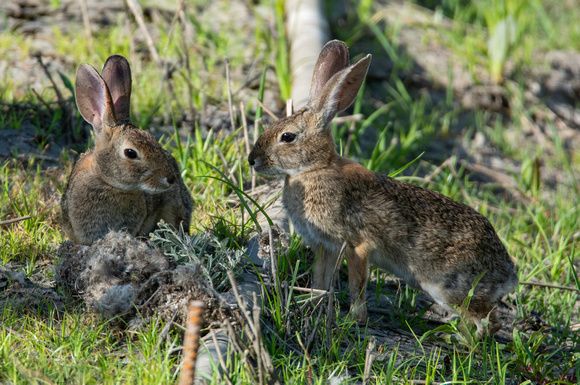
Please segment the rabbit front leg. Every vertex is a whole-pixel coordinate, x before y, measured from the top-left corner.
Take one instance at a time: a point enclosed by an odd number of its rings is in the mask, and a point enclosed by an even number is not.
[[[325,290],[329,290],[332,279],[332,277],[338,256],[338,253],[328,249],[321,245],[317,248],[319,249],[318,258],[313,269],[313,282],[312,287],[315,289]]]
[[[355,247],[349,246],[346,250],[346,257],[349,279],[349,290],[351,298],[351,303],[350,310],[352,315],[361,323],[366,323],[367,317],[366,294],[366,287],[368,278],[369,266],[369,257],[371,249],[367,244],[363,243]]]

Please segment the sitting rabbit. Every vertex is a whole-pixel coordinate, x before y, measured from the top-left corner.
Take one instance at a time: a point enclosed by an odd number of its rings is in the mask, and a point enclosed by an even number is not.
[[[336,113],[345,110],[354,100],[365,78],[371,59],[369,54],[354,65],[349,65],[348,49],[342,41],[329,41],[322,50],[315,67],[308,104],[291,116],[277,121],[259,137],[247,160],[257,172],[285,176],[283,203],[296,230],[308,245],[321,253],[313,269],[313,288],[328,290],[341,246],[346,242],[345,257],[347,262],[352,311],[358,320],[365,322],[367,318],[366,291],[369,263],[403,278],[411,286],[421,288],[446,309],[452,311],[463,303],[477,278],[481,278],[476,287],[465,315],[468,321],[476,324],[480,334],[486,333],[481,320],[489,316],[490,334],[502,327],[493,310],[497,301],[515,288],[518,281],[514,264],[489,221],[478,212],[441,194],[375,173],[352,161],[337,154],[330,124]]]
[[[145,236],[155,229],[158,222],[162,220],[176,227],[182,226],[188,233],[193,205],[191,196],[182,179],[175,159],[163,149],[152,135],[135,127],[130,120],[131,73],[128,61],[120,55],[113,55],[107,59],[101,75],[90,65],[82,64],[76,72],[75,93],[77,105],[83,118],[93,126],[95,146],[81,156],[70,175],[62,199],[62,224],[64,232],[74,243],[89,245],[112,230],[125,230],[134,236]]]

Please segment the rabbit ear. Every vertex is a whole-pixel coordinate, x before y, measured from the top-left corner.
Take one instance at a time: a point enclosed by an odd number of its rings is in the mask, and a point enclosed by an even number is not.
[[[322,114],[324,128],[327,126],[337,113],[342,111],[352,104],[358,93],[366,76],[371,60],[371,55],[369,54],[352,66],[348,67],[337,73],[326,83],[319,96],[308,104],[316,112]]]
[[[130,66],[126,58],[120,55],[113,55],[108,58],[103,67],[102,76],[110,91],[111,97],[115,108],[115,112],[118,119],[127,121],[130,120],[130,102],[132,82]]]
[[[331,40],[323,48],[315,65],[310,91],[309,98],[310,102],[319,96],[325,85],[331,77],[349,65],[349,55],[347,46],[344,42],[337,40]]]
[[[101,134],[104,124],[111,126],[116,125],[116,117],[111,97],[106,84],[102,78],[94,68],[87,64],[81,64],[76,72],[75,89],[75,96],[78,108],[84,119],[92,125],[97,136]]]

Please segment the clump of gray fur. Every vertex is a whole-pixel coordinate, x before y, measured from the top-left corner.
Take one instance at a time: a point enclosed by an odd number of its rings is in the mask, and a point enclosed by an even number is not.
[[[56,280],[58,285],[67,287],[81,296],[84,302],[91,308],[95,309],[106,318],[119,317],[135,327],[156,313],[164,320],[184,321],[188,302],[193,299],[203,300],[210,307],[216,307],[220,302],[200,268],[194,264],[178,266],[174,259],[164,255],[156,249],[124,232],[110,232],[109,234],[89,247],[74,245],[70,242],[65,242],[60,249],[61,261],[56,267]],[[212,321],[210,316],[207,321]]]

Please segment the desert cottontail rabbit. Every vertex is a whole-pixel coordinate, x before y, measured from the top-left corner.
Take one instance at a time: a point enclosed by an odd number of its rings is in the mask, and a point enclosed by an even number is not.
[[[75,95],[78,107],[83,118],[93,126],[95,146],[81,156],[70,175],[62,200],[62,217],[64,233],[75,243],[89,245],[112,230],[126,230],[133,235],[148,235],[161,219],[176,227],[182,226],[188,233],[193,205],[191,196],[182,179],[175,159],[163,149],[152,135],[135,127],[130,120],[131,73],[129,64],[125,58],[119,55],[113,55],[107,59],[101,75],[90,65],[82,64],[76,72]]]
[[[352,313],[363,322],[367,317],[365,297],[369,263],[405,279],[408,284],[422,289],[448,310],[461,305],[478,277],[482,276],[472,296],[469,308],[464,314],[469,322],[475,322],[480,333],[485,333],[481,320],[490,315],[490,333],[501,327],[493,311],[497,301],[516,286],[518,282],[514,264],[489,221],[478,212],[441,194],[405,183],[373,172],[356,163],[337,154],[330,127],[331,122],[336,113],[345,110],[354,100],[365,78],[371,59],[370,54],[349,67],[348,49],[342,41],[331,41],[325,45],[315,66],[308,104],[291,116],[277,121],[260,136],[249,156],[249,162],[259,173],[284,175],[283,203],[297,232],[302,236],[305,242],[321,254],[313,269],[313,288],[328,289],[342,244],[346,242],[345,256],[347,260]]]

